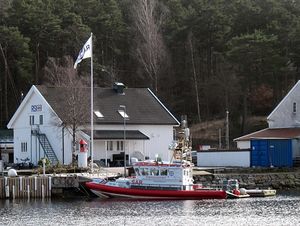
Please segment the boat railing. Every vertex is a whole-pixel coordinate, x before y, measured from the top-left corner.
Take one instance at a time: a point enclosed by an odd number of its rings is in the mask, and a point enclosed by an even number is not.
[[[156,189],[161,190],[169,189],[167,190],[223,190],[221,185],[216,185],[204,186],[200,184],[187,185],[183,185],[165,184],[162,185],[158,184],[131,184],[131,187],[134,188],[139,188],[152,190]]]

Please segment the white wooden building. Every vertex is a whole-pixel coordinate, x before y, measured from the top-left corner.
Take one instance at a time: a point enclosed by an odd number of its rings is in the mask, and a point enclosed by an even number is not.
[[[248,134],[238,138],[234,139],[239,149],[251,149],[251,166],[264,166],[262,167],[270,166],[285,167],[300,166],[300,87],[300,81],[298,81],[287,94],[270,114],[267,118],[268,128]]]
[[[294,142],[300,143],[298,139],[295,139],[300,137],[300,88],[300,81],[298,81],[281,101],[267,117],[268,127],[262,130],[245,135],[234,139],[239,149],[245,149],[251,147],[251,139],[294,139],[293,143]],[[296,155],[300,155],[300,151],[297,151]]]
[[[179,122],[153,93],[150,89],[144,88],[124,88],[123,83],[118,83],[112,88],[94,88],[94,147],[93,156],[95,161],[101,161],[115,165],[117,164],[121,165],[124,158],[124,148],[128,161],[133,157],[140,159],[148,158],[153,159],[158,155],[164,160],[170,160],[172,153],[168,148],[173,139],[173,134],[174,126],[178,126]],[[61,87],[32,86],[6,127],[13,129],[14,133],[14,162],[16,163],[28,157],[35,166],[41,158],[48,157],[53,163],[70,164],[72,160],[72,133],[64,126],[63,112],[70,110],[65,107],[64,88]],[[87,117],[85,124],[79,126],[79,130],[76,134],[76,140],[85,139],[87,143],[90,143],[90,121]],[[124,139],[124,127],[126,135]],[[87,93],[90,89],[85,89]],[[90,156],[90,150],[87,155]],[[126,110],[126,115],[123,111]]]

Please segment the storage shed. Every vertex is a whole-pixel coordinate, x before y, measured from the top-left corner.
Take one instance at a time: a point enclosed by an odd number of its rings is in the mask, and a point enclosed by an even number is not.
[[[272,166],[279,167],[293,167],[293,160],[297,159],[300,155],[300,128],[267,128],[262,130],[252,133],[236,139],[235,140],[237,143],[242,142],[242,145],[238,145],[239,148],[250,148],[251,152],[251,166],[259,166],[268,167]]]
[[[255,139],[251,140],[251,166],[256,167],[256,166],[269,167],[292,167],[293,165],[292,143],[292,139]]]

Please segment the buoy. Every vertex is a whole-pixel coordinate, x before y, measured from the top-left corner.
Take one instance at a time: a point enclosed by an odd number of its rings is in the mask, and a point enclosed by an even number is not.
[[[240,191],[241,196],[242,195],[246,195],[247,193],[245,188],[241,188]]]
[[[8,176],[11,177],[16,177],[17,175],[17,171],[14,169],[9,169],[8,172]]]
[[[240,195],[240,191],[236,189],[234,189],[233,192],[233,194],[238,195]]]

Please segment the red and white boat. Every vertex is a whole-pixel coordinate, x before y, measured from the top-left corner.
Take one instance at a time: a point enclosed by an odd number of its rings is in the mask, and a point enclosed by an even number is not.
[[[226,191],[206,188],[193,184],[192,169],[192,165],[187,161],[175,161],[172,163],[165,163],[154,161],[141,161],[133,164],[133,167],[136,177],[120,178],[113,181],[104,181],[106,180],[99,181],[87,182],[86,187],[90,189],[95,194],[101,197],[109,198],[114,197],[122,197],[142,199],[226,199]]]
[[[107,181],[103,180],[90,182],[86,183],[86,187],[90,189],[94,193],[99,196],[108,198],[113,197],[123,197],[143,199],[226,199],[226,191],[219,189],[212,189],[193,184],[193,175],[192,170],[193,166],[192,162],[191,145],[191,141],[189,138],[189,131],[186,120],[183,120],[181,124],[182,130],[178,133],[179,137],[176,143],[173,143],[171,150],[173,149],[173,160],[167,163],[156,160],[150,160],[137,162],[133,163],[133,166],[135,177],[126,177],[117,179],[113,181]]]

